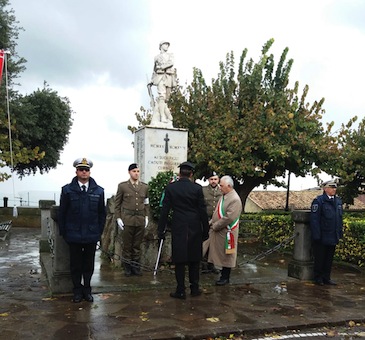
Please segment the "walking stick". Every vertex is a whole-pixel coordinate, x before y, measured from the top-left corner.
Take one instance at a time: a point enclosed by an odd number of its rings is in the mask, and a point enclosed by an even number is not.
[[[163,237],[160,241],[160,243],[157,257],[155,266],[153,275],[156,276],[158,266],[161,254],[162,246],[164,241]]]

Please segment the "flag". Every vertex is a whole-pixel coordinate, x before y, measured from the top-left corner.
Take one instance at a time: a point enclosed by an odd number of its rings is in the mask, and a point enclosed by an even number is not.
[[[5,55],[4,50],[0,50],[0,86],[1,84],[3,71],[4,63],[4,59]]]

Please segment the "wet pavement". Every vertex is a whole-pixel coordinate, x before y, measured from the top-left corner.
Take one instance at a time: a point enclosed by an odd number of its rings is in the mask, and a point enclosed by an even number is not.
[[[346,325],[351,321],[362,329],[365,325],[365,272],[349,266],[335,266],[332,277],[339,285],[322,287],[287,277],[288,256],[274,254],[254,264],[246,264],[232,271],[231,284],[220,288],[214,285],[217,275],[207,274],[201,276],[202,295],[197,297],[187,296],[186,300],[171,299],[168,294],[175,289],[174,274],[168,270],[159,271],[155,278],[152,271],[144,272],[142,277],[125,277],[120,269],[114,269],[100,258],[100,250],[97,254],[96,268],[92,283],[95,303],[84,302],[77,304],[71,302],[72,295],[51,296],[40,263],[39,244],[40,230],[27,228],[12,228],[6,241],[0,241],[0,334],[2,339],[88,339],[205,339],[233,335],[238,339],[254,339],[269,333],[293,330]]]

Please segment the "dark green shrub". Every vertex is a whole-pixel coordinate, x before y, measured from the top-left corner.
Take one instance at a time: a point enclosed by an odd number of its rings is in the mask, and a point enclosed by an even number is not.
[[[158,221],[160,213],[161,207],[160,205],[163,197],[163,193],[165,188],[167,184],[176,179],[176,175],[171,170],[166,172],[159,172],[155,178],[153,177],[148,184],[149,186],[149,194],[150,210],[150,214],[154,221]]]
[[[336,259],[347,262],[355,264],[361,267],[365,266],[365,221],[364,219],[349,217],[346,216],[344,219],[344,236],[337,247],[335,255]]]

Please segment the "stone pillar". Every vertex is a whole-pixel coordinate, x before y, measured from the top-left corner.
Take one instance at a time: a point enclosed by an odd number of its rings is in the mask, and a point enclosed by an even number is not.
[[[134,146],[135,150],[134,160],[140,167],[140,180],[147,183],[160,172],[163,172],[171,170],[175,172],[178,170],[178,165],[187,160],[188,138],[188,132],[186,129],[164,128],[145,126],[135,132]]]
[[[39,200],[39,207],[41,211],[41,238],[39,242],[39,251],[42,252],[50,252],[50,246],[49,239],[51,231],[51,226],[52,222],[51,215],[51,207],[56,204],[54,200]]]
[[[295,228],[294,231],[297,235],[294,240],[294,248],[293,259],[289,262],[288,267],[288,276],[302,280],[313,280],[313,264],[311,244],[310,217],[310,211],[301,211],[297,210],[292,212],[292,218],[295,224]]]
[[[73,288],[70,272],[69,265],[69,248],[67,244],[64,240],[59,234],[58,223],[57,225],[58,206],[51,206],[51,216],[53,221],[51,231],[51,236],[53,247],[53,253],[51,254],[52,260],[50,268],[48,268],[47,273],[47,277],[50,287],[51,293],[71,293]]]

